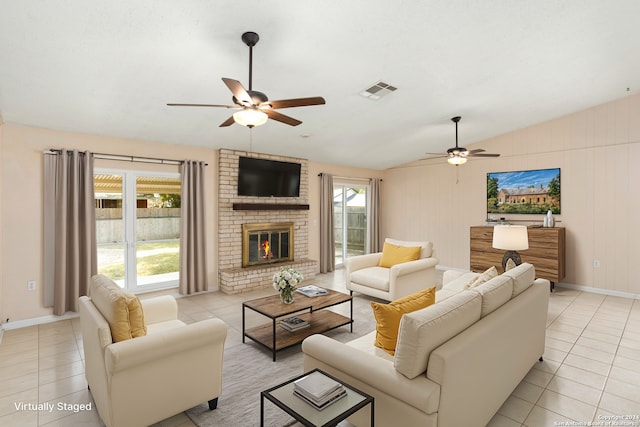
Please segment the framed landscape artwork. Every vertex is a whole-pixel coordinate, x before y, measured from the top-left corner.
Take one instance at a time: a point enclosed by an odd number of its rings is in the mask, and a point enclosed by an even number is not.
[[[505,172],[497,172],[487,173],[487,215],[494,214],[498,215],[505,214],[543,214],[550,210],[555,214],[560,214],[561,187],[560,168]]]

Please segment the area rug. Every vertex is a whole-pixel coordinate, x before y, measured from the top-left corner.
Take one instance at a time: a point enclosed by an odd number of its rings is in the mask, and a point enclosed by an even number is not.
[[[246,343],[237,344],[225,349],[223,371],[223,390],[216,409],[210,412],[206,402],[185,412],[198,427],[243,427],[260,425],[260,392],[277,385],[303,373],[303,355],[299,344],[295,346],[277,353],[277,360],[273,363],[271,352],[248,339]],[[347,325],[324,334],[342,342],[348,342],[375,329],[375,322],[371,313],[370,300],[363,298],[354,298],[354,330],[351,334]],[[289,426],[296,423],[292,418],[269,401],[265,401],[265,426]]]

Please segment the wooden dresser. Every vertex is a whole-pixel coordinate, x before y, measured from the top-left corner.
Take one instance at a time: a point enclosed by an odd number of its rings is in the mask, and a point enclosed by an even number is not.
[[[532,227],[528,229],[529,250],[517,251],[521,256],[522,262],[527,262],[534,265],[537,277],[546,279],[554,283],[562,280],[565,276],[565,228],[561,227],[550,228]],[[502,259],[505,251],[492,248],[493,226],[472,226],[470,230],[470,269],[475,272],[482,272],[494,265],[502,274]]]

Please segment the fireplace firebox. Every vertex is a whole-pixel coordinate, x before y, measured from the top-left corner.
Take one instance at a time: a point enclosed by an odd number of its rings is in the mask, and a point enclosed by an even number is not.
[[[264,264],[270,264],[294,260],[293,222],[281,223],[268,223],[242,224],[242,266],[245,267]]]

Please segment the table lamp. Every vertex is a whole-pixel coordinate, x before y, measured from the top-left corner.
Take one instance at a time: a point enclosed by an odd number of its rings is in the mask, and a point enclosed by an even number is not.
[[[528,243],[528,234],[526,226],[502,225],[494,226],[492,248],[506,250],[502,260],[503,271],[506,271],[506,264],[509,259],[512,259],[515,264],[519,266],[522,263],[520,255],[517,251],[520,250],[525,250],[529,248]]]

